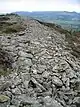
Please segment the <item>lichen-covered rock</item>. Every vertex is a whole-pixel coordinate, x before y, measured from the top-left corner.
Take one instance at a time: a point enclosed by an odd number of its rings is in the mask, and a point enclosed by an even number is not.
[[[4,95],[0,95],[0,107],[9,107],[10,103],[10,98],[8,96]]]
[[[9,101],[11,99],[9,97],[4,95],[0,95],[0,103],[3,103]]]

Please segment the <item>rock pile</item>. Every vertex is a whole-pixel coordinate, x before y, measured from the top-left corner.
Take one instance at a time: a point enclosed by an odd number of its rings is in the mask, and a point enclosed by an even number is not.
[[[80,60],[70,54],[70,49],[66,47],[66,44],[68,44],[65,40],[65,35],[58,32],[46,26],[42,25],[38,22],[34,20],[28,19],[24,22],[27,23],[26,30],[23,32],[18,33],[14,34],[7,34],[7,36],[1,35],[0,38],[0,44],[5,53],[8,53],[11,57],[8,59],[12,60],[11,65],[13,69],[14,72],[6,76],[1,75],[0,78],[0,107],[80,107]],[[1,52],[0,54],[0,59],[1,57]]]

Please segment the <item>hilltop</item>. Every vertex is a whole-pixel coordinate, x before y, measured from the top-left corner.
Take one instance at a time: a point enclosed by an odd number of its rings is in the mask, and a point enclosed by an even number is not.
[[[55,24],[47,23],[34,19],[28,17],[25,19],[23,19],[19,16],[15,14],[7,14],[9,15],[4,15],[0,16],[0,24],[1,22],[0,31],[0,107],[79,107],[80,105],[80,53],[79,47],[80,45],[80,32],[74,32],[74,35],[73,33],[66,30]]]

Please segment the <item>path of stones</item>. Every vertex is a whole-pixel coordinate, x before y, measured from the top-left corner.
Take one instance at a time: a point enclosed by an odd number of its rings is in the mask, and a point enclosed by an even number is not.
[[[16,34],[12,34],[7,36],[0,36],[0,41],[1,49],[5,51],[9,56],[4,56],[4,58],[8,61],[12,61],[8,64],[13,68],[13,72],[5,77],[1,76],[0,79],[0,107],[80,107],[80,66],[79,59],[78,59],[71,55],[69,51],[71,51],[72,50],[66,48],[65,35],[63,34],[58,33],[58,32],[40,24],[36,21],[27,19],[27,26],[25,31]]]

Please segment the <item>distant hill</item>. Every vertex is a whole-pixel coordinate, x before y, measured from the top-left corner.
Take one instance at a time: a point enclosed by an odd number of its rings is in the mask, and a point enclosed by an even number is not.
[[[36,18],[41,18],[45,19],[45,17],[47,21],[48,20],[59,19],[64,20],[79,20],[80,22],[80,13],[73,12],[59,11],[61,12],[57,11],[51,11],[47,12],[49,11],[39,12],[27,12],[21,11],[23,12],[15,12],[18,14],[24,16],[30,16]]]
[[[14,12],[17,14],[24,17],[28,16],[39,20],[47,22],[54,23],[61,25],[63,25],[61,26],[68,29],[69,27],[69,29],[72,28],[78,30],[80,29],[80,13],[74,12],[60,11],[46,11],[40,12],[42,11],[36,12],[37,11],[33,12],[27,12],[22,11],[18,12]]]

